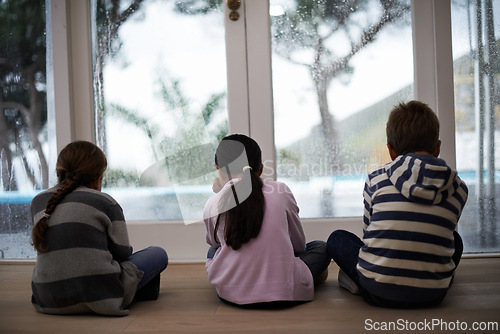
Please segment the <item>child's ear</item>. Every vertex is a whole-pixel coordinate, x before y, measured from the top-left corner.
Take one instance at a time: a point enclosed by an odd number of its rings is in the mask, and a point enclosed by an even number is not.
[[[389,143],[387,143],[387,147],[389,152],[389,154],[392,160],[397,159],[395,158],[399,155],[397,153],[392,147]]]
[[[261,166],[257,174],[258,176],[262,176],[260,175],[262,174],[264,165],[262,163]]]
[[[437,158],[440,154],[440,152],[441,140],[438,140],[438,142],[436,150],[433,154],[433,156]]]
[[[102,188],[103,174],[102,174],[88,186],[89,188],[94,189],[100,191],[102,190]]]

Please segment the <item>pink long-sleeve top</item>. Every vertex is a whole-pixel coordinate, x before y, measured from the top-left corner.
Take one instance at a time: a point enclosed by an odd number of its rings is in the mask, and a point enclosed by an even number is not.
[[[204,213],[204,220],[206,227],[206,242],[213,247],[218,247],[213,259],[207,259],[206,266],[209,280],[216,288],[218,295],[225,300],[238,304],[246,304],[276,301],[309,301],[314,299],[314,286],[311,272],[304,262],[293,253],[305,251],[306,239],[299,216],[299,210],[292,192],[284,183],[273,181],[264,181],[263,190],[265,201],[265,211],[261,230],[258,236],[236,250],[226,245],[224,235],[224,214],[221,215],[217,236],[218,243],[213,236],[218,214],[219,201],[224,191],[230,191],[230,182],[238,182],[237,178],[227,183],[221,191],[211,197],[206,203]]]

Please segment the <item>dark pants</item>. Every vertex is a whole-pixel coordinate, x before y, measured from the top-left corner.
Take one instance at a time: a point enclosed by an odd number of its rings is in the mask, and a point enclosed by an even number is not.
[[[136,301],[145,300],[154,300],[158,297],[160,286],[160,273],[168,266],[168,256],[164,249],[156,246],[151,246],[135,253],[130,256],[128,260],[134,264],[139,270],[143,271],[144,274],[141,280],[138,284],[135,299]]]
[[[331,261],[331,257],[328,253],[326,243],[322,241],[313,241],[306,244],[306,248],[305,252],[295,253],[295,256],[299,257],[308,267],[312,274],[314,282],[317,282],[321,275],[328,267]]]
[[[360,294],[364,297],[367,302],[373,305],[384,307],[399,308],[416,308],[433,306],[438,304],[445,298],[446,292],[440,298],[427,302],[400,302],[389,300],[375,296],[364,289],[359,283],[359,275],[356,268],[358,261],[359,250],[364,244],[362,240],[353,233],[343,230],[335,230],[330,236],[327,242],[327,249],[329,254],[339,267],[343,271],[357,284],[360,290]],[[463,243],[459,234],[454,232],[455,250],[452,259],[457,267],[459,263],[463,252]],[[450,286],[454,280],[452,279]]]

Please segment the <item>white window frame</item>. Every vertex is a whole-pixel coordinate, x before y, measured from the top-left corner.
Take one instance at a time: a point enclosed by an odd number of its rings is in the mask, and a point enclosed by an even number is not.
[[[456,168],[455,118],[453,72],[452,43],[451,20],[451,7],[449,0],[412,0],[412,21],[414,65],[414,95],[416,99],[426,103],[437,113],[440,120],[441,156],[452,168]]]
[[[94,141],[95,136],[94,125],[92,71],[90,20],[90,7],[88,1],[68,0],[47,0],[47,8],[50,4],[52,42],[53,48],[52,52],[53,60],[54,103],[55,115],[57,148],[58,152],[68,143],[75,140],[81,140]]]
[[[227,54],[229,129],[230,133],[244,133],[256,139],[263,149],[263,157],[272,171],[266,177],[276,179],[271,63],[270,18],[268,14],[269,0],[241,0],[240,17],[238,21],[225,20],[226,32]],[[58,151],[68,142],[78,139],[94,141],[94,120],[90,20],[90,0],[47,0],[50,5],[52,20],[52,34],[54,66],[54,102]],[[437,113],[441,121],[442,156],[451,166],[455,166],[455,134],[453,73],[451,47],[451,13],[449,0],[412,0],[412,18],[414,57],[415,98],[429,104]],[[165,247],[172,262],[202,262],[206,256],[205,229],[202,223],[186,225],[182,222],[165,222],[159,221],[141,222],[129,221],[128,226],[131,243],[137,250],[152,244]],[[344,229],[361,234],[361,217],[354,218],[304,219],[304,227],[308,240],[325,240],[334,229]],[[225,8],[225,16],[229,17],[229,10]]]

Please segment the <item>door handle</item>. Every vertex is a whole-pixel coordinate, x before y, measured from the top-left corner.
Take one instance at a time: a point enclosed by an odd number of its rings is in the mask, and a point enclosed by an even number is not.
[[[228,8],[232,11],[229,14],[229,19],[233,21],[237,21],[238,20],[240,16],[238,11],[236,11],[240,8],[241,4],[241,0],[227,0],[227,4]]]

